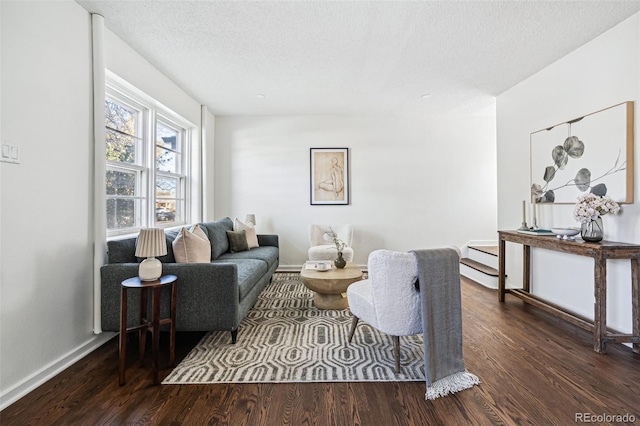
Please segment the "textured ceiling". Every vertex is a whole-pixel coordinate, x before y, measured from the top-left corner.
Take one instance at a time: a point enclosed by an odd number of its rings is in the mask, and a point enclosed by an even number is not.
[[[423,114],[491,114],[496,96],[599,35],[640,10],[640,1],[259,1],[77,1],[88,10],[105,16],[105,25],[197,100],[217,115],[328,114],[334,115]]]

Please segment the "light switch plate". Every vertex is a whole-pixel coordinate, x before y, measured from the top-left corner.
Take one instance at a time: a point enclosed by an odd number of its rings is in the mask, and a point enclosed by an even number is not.
[[[0,160],[2,162],[17,164],[19,164],[19,149],[18,145],[13,144],[5,142],[3,142],[2,145]]]

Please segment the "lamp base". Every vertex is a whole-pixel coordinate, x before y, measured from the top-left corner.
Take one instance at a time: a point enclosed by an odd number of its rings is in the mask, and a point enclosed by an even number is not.
[[[144,260],[140,263],[139,268],[139,278],[143,281],[154,281],[159,279],[162,274],[162,264],[159,260],[154,257],[152,257]]]

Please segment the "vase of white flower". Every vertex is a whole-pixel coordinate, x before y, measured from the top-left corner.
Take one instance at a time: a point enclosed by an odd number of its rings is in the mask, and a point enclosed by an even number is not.
[[[581,236],[583,240],[590,242],[598,242],[602,240],[604,236],[602,217],[608,213],[617,214],[620,210],[620,206],[610,198],[605,196],[599,196],[592,193],[588,193],[579,197],[574,212],[574,216],[577,221],[581,222]]]

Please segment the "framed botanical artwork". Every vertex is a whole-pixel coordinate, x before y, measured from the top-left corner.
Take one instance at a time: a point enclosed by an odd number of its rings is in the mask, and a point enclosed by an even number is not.
[[[348,148],[310,148],[310,205],[349,205],[349,167]]]
[[[578,197],[586,193],[592,193],[602,196],[608,196],[618,203],[633,203],[634,163],[634,102],[625,102],[584,116],[531,133],[530,141],[531,164],[530,169],[532,202],[539,203],[575,204]]]

